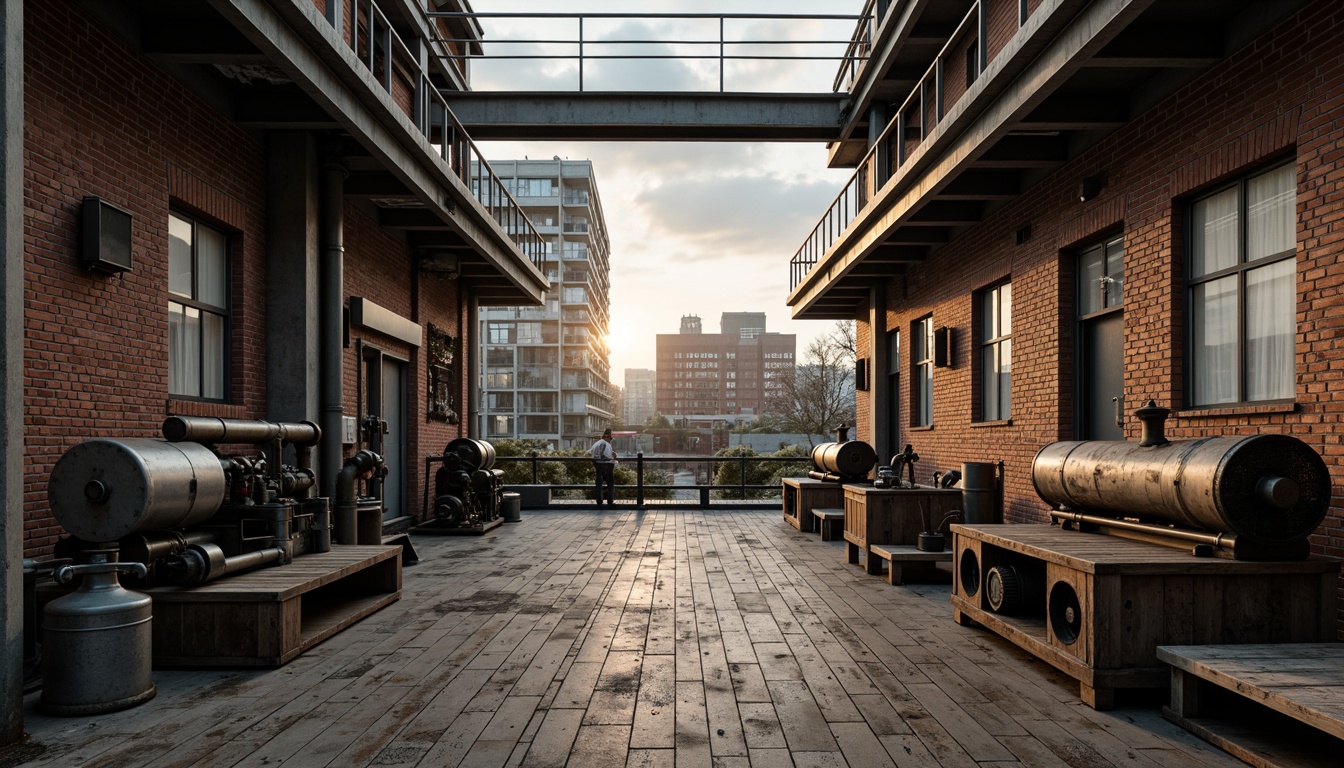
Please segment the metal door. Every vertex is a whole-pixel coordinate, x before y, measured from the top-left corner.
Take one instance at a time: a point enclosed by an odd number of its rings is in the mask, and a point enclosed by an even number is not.
[[[1123,300],[1124,265],[1123,238],[1116,237],[1087,249],[1080,254],[1078,266],[1078,343],[1079,361],[1076,394],[1078,406],[1076,431],[1079,439],[1094,440],[1124,440],[1124,337]]]
[[[406,515],[407,456],[406,403],[407,382],[406,363],[384,356],[382,360],[381,381],[380,416],[386,423],[387,431],[384,437],[383,450],[388,473],[382,485],[385,521]]]

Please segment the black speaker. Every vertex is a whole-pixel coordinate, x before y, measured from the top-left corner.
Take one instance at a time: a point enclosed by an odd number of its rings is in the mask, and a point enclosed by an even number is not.
[[[132,269],[132,214],[98,197],[84,197],[82,211],[82,236],[81,261],[87,269],[108,274],[118,274]]]

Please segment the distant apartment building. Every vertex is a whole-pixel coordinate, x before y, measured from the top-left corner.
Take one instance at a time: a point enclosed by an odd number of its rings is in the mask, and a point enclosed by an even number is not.
[[[769,398],[784,376],[793,370],[795,363],[796,335],[766,332],[766,315],[759,312],[731,312],[722,314],[719,334],[703,334],[700,317],[692,315],[683,316],[679,334],[657,334],[657,375],[656,410],[671,419],[683,419],[692,424],[749,421],[762,413]]]
[[[628,426],[644,425],[657,412],[656,393],[656,370],[627,368],[624,372],[624,400],[623,421]]]
[[[609,319],[609,240],[591,161],[551,160],[496,161],[491,165],[546,242],[544,269],[551,283],[542,307],[483,307],[480,312],[482,358],[479,434],[486,440],[513,438],[541,440],[556,448],[587,445],[613,421],[607,338]]]

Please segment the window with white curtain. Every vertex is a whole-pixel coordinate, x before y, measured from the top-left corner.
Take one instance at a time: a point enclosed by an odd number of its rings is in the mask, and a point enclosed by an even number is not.
[[[980,319],[980,383],[981,421],[1009,420],[1011,413],[1011,325],[1012,301],[1011,282],[1003,282],[984,291],[979,295]]]
[[[170,213],[169,218],[169,297],[168,308],[169,330],[169,393],[174,396],[224,400],[227,396],[229,314],[229,255],[228,238],[224,233],[182,214]]]
[[[1195,406],[1291,399],[1294,395],[1296,320],[1296,168],[1291,162],[1245,178],[1194,201],[1190,207],[1189,234],[1190,400]]]
[[[911,356],[914,368],[914,374],[912,382],[912,426],[932,426],[934,330],[932,316],[917,320],[913,327]]]

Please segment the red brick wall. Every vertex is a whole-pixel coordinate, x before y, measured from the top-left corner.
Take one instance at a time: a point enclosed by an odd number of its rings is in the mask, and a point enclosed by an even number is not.
[[[264,407],[264,146],[231,124],[63,0],[54,0],[25,7],[25,373],[24,380],[26,553],[44,553],[62,532],[47,513],[46,480],[54,461],[71,445],[94,436],[155,437],[167,411],[203,409],[167,402],[167,229],[169,208],[180,208],[209,220],[230,234],[235,262],[232,406],[203,406],[216,415],[260,418]],[[90,273],[78,265],[79,212],[84,195],[98,195],[133,214],[133,270],[113,278]]]
[[[1344,436],[1334,425],[1344,408],[1332,394],[1344,387],[1344,273],[1339,264],[1344,243],[1344,199],[1340,195],[1344,156],[1344,37],[1323,33],[1344,25],[1344,7],[1320,1],[1210,70],[1037,186],[890,286],[889,327],[909,334],[912,321],[932,312],[935,325],[955,329],[954,366],[935,370],[933,429],[903,432],[901,442],[913,442],[925,469],[953,467],[963,461],[1005,460],[1009,521],[1045,521],[1048,512],[1031,487],[1029,472],[1034,452],[1048,442],[1073,437],[1074,338],[1073,263],[1077,248],[1118,232],[1125,235],[1125,392],[1128,411],[1149,399],[1178,410],[1167,426],[1172,438],[1287,431],[1322,453],[1335,476],[1335,507],[1312,541],[1315,552],[1344,557]],[[1295,157],[1298,174],[1298,348],[1296,406],[1183,410],[1184,296],[1181,212],[1192,195],[1284,157]],[[1011,425],[976,426],[973,406],[974,292],[1008,275],[1013,283],[1013,404]],[[1108,184],[1099,197],[1079,204],[1074,193],[1082,176],[1105,172]],[[903,423],[909,424],[909,343],[905,343],[901,399]],[[1014,231],[1030,223],[1032,238],[1015,246]],[[1127,437],[1136,438],[1138,422],[1128,419]]]

